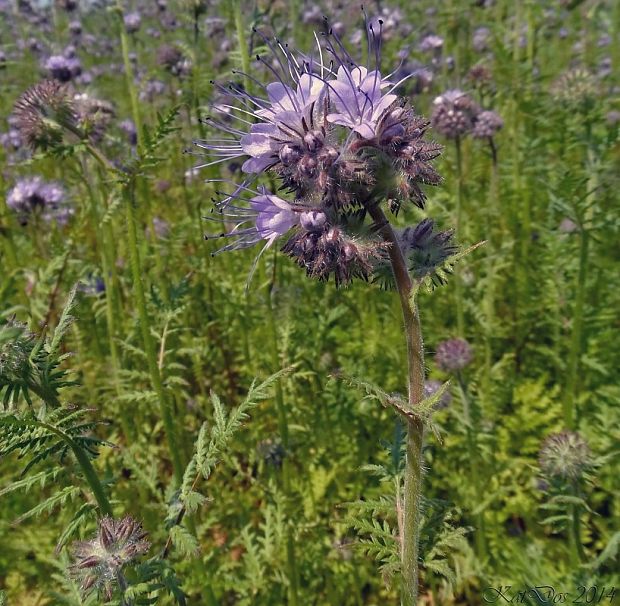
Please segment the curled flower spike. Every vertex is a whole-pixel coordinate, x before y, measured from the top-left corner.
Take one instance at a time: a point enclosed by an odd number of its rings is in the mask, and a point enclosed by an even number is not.
[[[262,240],[266,241],[265,248],[270,247],[277,238],[285,234],[292,228],[299,223],[301,210],[297,209],[281,198],[267,192],[264,188],[260,191],[255,191],[242,186],[234,193],[227,196],[223,202],[216,203],[216,207],[224,223],[235,223],[233,229],[214,237],[225,238],[234,238],[235,241],[218,250],[217,253],[252,246]],[[248,200],[236,192],[245,191],[256,194]],[[247,202],[247,206],[238,206],[234,201]],[[215,236],[205,236],[206,240]]]
[[[116,520],[110,517],[105,517],[99,520],[98,533],[90,540],[73,543],[74,564],[70,568],[70,572],[81,581],[80,588],[85,595],[95,590],[99,591],[107,600],[111,600],[115,586],[123,582],[124,578],[122,572],[125,566],[148,551],[150,544],[146,539],[147,534],[142,528],[141,524],[129,515],[120,520]]]

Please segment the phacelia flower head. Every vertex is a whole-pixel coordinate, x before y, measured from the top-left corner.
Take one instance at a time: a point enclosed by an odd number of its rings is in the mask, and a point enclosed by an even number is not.
[[[141,524],[128,515],[124,519],[116,520],[110,517],[105,517],[99,520],[98,532],[91,540],[73,543],[74,563],[70,569],[74,576],[79,579],[81,583],[80,587],[83,593],[87,594],[95,590],[99,592],[108,600],[112,599],[115,587],[123,577],[123,568],[148,551],[150,545],[146,538],[147,534],[142,528]]]
[[[157,63],[174,76],[182,77],[187,75],[191,68],[191,63],[188,57],[186,57],[180,47],[166,44],[161,46],[157,50]]]
[[[7,206],[16,213],[21,224],[26,225],[33,216],[39,216],[46,222],[54,221],[60,225],[65,225],[73,214],[73,209],[67,204],[65,192],[61,185],[55,182],[46,182],[39,176],[30,178],[22,179],[8,192],[6,200]]]
[[[369,64],[361,65],[354,61],[333,29],[327,24],[321,40],[316,35],[317,51],[314,57],[297,53],[278,40],[262,39],[271,57],[257,56],[257,72],[245,74],[246,84],[216,85],[219,95],[208,124],[222,132],[220,138],[195,141],[196,146],[206,152],[208,159],[197,168],[223,163],[239,168],[246,180],[216,205],[226,223],[233,222],[234,228],[221,235],[237,239],[222,250],[244,247],[262,241],[268,246],[285,233],[289,238],[282,249],[313,277],[326,280],[332,274],[338,284],[347,282],[353,277],[368,278],[376,265],[386,254],[387,245],[377,235],[377,226],[364,225],[369,206],[385,199],[394,211],[407,199],[422,207],[425,199],[421,184],[438,185],[441,179],[430,163],[440,153],[441,147],[424,139],[430,123],[417,116],[407,102],[396,94],[400,83],[382,75],[380,68],[382,21],[374,23],[366,19]],[[264,190],[250,190],[249,185],[267,173],[280,181],[286,194],[276,196]],[[265,84],[255,75],[261,71],[269,75]]]
[[[431,34],[424,37],[421,41],[418,47],[421,52],[439,52],[443,47],[444,43],[444,39],[437,35]]]
[[[591,452],[586,442],[579,433],[566,430],[548,436],[542,444],[539,454],[539,464],[542,471],[551,478],[574,481],[580,477],[592,464]]]
[[[473,360],[473,352],[471,346],[466,340],[459,338],[453,338],[439,343],[436,350],[435,359],[436,364],[442,370],[452,373],[460,371],[467,367]]]
[[[431,121],[433,128],[445,136],[451,139],[455,139],[463,136],[471,132],[474,126],[474,120],[480,110],[478,106],[469,95],[457,89],[447,91],[433,100],[433,113],[432,111]]]
[[[137,32],[140,28],[141,24],[141,17],[140,13],[136,12],[132,12],[125,15],[123,19],[124,25],[127,32],[132,34]]]

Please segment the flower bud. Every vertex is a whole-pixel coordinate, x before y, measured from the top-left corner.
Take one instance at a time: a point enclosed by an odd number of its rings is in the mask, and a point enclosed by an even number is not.
[[[327,218],[324,212],[315,210],[304,212],[300,215],[300,224],[302,228],[310,232],[315,232],[322,231],[327,221]]]
[[[323,143],[323,137],[321,132],[316,130],[314,131],[310,131],[305,134],[303,138],[305,144],[309,152],[315,152],[322,147]]]
[[[299,170],[302,176],[308,178],[312,178],[316,175],[316,171],[318,164],[315,157],[305,155],[301,160],[299,164]]]
[[[320,151],[318,158],[322,165],[327,168],[333,165],[338,159],[340,155],[338,151],[333,147],[325,147]]]
[[[297,162],[300,158],[301,154],[298,148],[289,144],[285,144],[280,150],[279,155],[280,160],[284,166],[290,166]]]

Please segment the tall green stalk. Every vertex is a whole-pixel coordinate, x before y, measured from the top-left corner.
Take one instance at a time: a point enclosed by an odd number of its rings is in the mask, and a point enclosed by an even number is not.
[[[150,331],[150,325],[142,281],[142,270],[138,248],[137,233],[134,206],[134,185],[133,181],[123,187],[123,194],[128,234],[128,244],[133,282],[135,303],[137,308],[144,349],[146,354],[151,381],[159,402],[160,410],[173,466],[175,483],[179,485],[182,480],[184,469],[177,439],[171,403],[163,385],[153,338]]]
[[[249,49],[246,36],[240,0],[233,0],[233,7],[234,19],[239,51],[241,59],[241,63],[242,69],[245,74],[250,74],[250,60]],[[251,81],[248,81],[247,86],[250,91],[252,86]]]
[[[456,233],[463,237],[462,227],[463,203],[463,175],[462,160],[461,141],[458,136],[455,141],[457,179],[456,212]],[[464,337],[464,315],[463,302],[462,281],[458,273],[455,278],[456,314],[457,312],[457,331],[459,337]]]
[[[279,432],[285,454],[281,468],[283,492],[288,506],[292,497],[290,461],[288,455],[289,448],[288,411],[284,399],[282,384],[282,379],[278,379],[275,385],[275,394]],[[291,521],[286,520],[286,532],[287,573],[289,584],[288,590],[289,606],[296,606],[300,605],[299,596],[299,573],[296,558],[294,533]],[[267,291],[267,304],[269,316],[269,325],[272,342],[272,361],[275,373],[280,367],[278,333],[273,306],[272,293],[274,279],[272,280]]]
[[[105,491],[93,466],[88,456],[82,448],[68,435],[56,427],[44,422],[38,422],[37,424],[58,436],[71,448],[98,505],[101,514],[105,516],[112,516],[113,512]]]
[[[490,169],[490,175],[486,229],[488,236],[486,263],[487,278],[484,300],[484,315],[486,324],[485,337],[485,362],[482,392],[486,402],[490,403],[491,380],[491,372],[493,355],[492,346],[492,339],[495,321],[495,268],[494,264],[497,247],[493,229],[498,219],[499,212],[499,172],[497,152],[493,139],[489,137],[489,143],[492,155]]]
[[[120,362],[116,340],[118,333],[114,305],[116,284],[112,275],[112,267],[114,262],[109,253],[109,247],[105,237],[107,231],[104,227],[99,204],[99,193],[95,193],[95,189],[86,160],[82,165],[82,170],[85,177],[84,181],[89,197],[89,208],[92,226],[94,231],[97,236],[100,259],[102,265],[105,290],[106,320],[113,381],[117,397],[120,396],[120,387],[119,378]],[[121,407],[119,416],[123,434],[126,440],[130,440],[134,433],[125,409]]]
[[[574,503],[570,505],[569,517],[571,521],[570,530],[570,534],[571,552],[573,564],[576,567],[586,561],[586,557],[581,539],[581,521],[580,516],[581,512],[581,508],[578,504]],[[571,488],[571,496],[575,497],[579,497],[579,489],[576,481],[573,481]]]
[[[401,553],[401,606],[416,606],[418,598],[420,510],[423,474],[423,456],[422,451],[424,435],[423,421],[415,417],[406,421],[406,453],[402,525],[400,529]],[[414,295],[414,285],[409,274],[403,255],[395,234],[382,209],[378,205],[374,204],[367,208],[376,225],[381,225],[380,232],[386,242],[390,243],[389,252],[390,260],[395,279],[404,321],[408,366],[408,404],[412,411],[424,398],[424,353],[419,314]]]
[[[591,146],[591,136],[588,128],[587,138],[588,144],[586,170],[589,175],[585,200],[585,210],[581,218],[579,257],[579,267],[575,287],[575,305],[573,316],[572,333],[567,365],[567,380],[563,398],[563,409],[565,426],[569,429],[574,429],[576,422],[575,402],[578,396],[578,379],[580,360],[583,349],[584,316],[589,264],[590,235],[589,231],[592,218],[594,201],[593,197],[598,186],[598,175],[594,159],[594,152]]]
[[[119,20],[119,30],[125,75],[129,94],[133,120],[135,125],[137,136],[138,148],[141,150],[144,144],[141,118],[137,92],[134,81],[134,77],[133,68],[129,56],[129,40],[123,24],[123,9],[121,0],[117,0],[116,9]]]

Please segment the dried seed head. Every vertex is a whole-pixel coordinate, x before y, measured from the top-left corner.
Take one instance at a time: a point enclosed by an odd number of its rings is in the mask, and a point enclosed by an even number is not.
[[[74,106],[65,87],[57,81],[51,80],[45,80],[26,90],[17,101],[14,108],[15,125],[21,135],[33,150],[40,150],[44,151],[62,143],[65,130],[75,132],[77,122]]]
[[[437,347],[435,358],[435,362],[439,368],[447,372],[457,372],[467,367],[473,361],[473,352],[471,346],[465,339],[458,338],[442,341]]]
[[[541,447],[539,454],[539,464],[542,471],[552,478],[575,481],[592,465],[591,452],[586,442],[579,433],[565,430],[559,433],[552,434],[546,438]]]
[[[75,562],[70,568],[73,575],[81,580],[81,591],[86,594],[95,589],[101,592],[108,600],[112,597],[115,585],[122,576],[122,571],[125,566],[148,551],[150,545],[146,538],[147,534],[142,528],[141,524],[129,516],[117,521],[110,517],[105,517],[99,520],[98,533],[90,540],[73,543],[73,551]]]
[[[85,93],[74,96],[74,105],[78,119],[78,124],[85,134],[91,139],[95,141],[100,141],[103,137],[112,120],[115,116],[115,111],[112,104],[104,100],[93,97]]]
[[[323,230],[327,222],[327,217],[324,212],[316,210],[311,210],[300,214],[300,224],[302,228],[309,232],[318,232]]]
[[[582,68],[575,68],[565,73],[554,82],[551,88],[551,94],[554,99],[569,107],[580,107],[589,106],[595,99],[598,93],[597,83],[594,76],[588,71]]]

